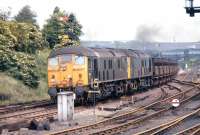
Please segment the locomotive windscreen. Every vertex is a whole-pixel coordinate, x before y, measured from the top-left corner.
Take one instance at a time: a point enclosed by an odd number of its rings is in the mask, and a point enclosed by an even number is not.
[[[49,58],[48,61],[48,65],[51,66],[57,66],[58,64],[58,57],[53,57],[55,58]]]
[[[64,54],[66,55],[61,55],[57,57],[49,58],[48,61],[48,66],[58,66],[60,64],[66,64],[67,62],[71,62],[72,60],[72,55],[70,54]]]
[[[66,54],[64,55],[60,55],[59,58],[59,62],[60,64],[64,64],[68,62],[71,62],[72,60],[72,55]]]

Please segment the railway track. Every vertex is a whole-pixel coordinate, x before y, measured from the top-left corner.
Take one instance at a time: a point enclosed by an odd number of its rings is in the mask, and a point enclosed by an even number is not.
[[[197,130],[191,133],[191,135],[199,135],[200,133],[200,128],[197,129]]]
[[[9,129],[9,131],[17,130],[21,127],[28,127],[30,122],[34,119],[43,118],[41,117],[53,118],[48,116],[54,113],[55,115],[55,110],[53,113],[53,109],[56,107],[48,100],[41,100],[43,101],[38,101],[31,103],[18,104],[6,106],[1,106],[0,111],[0,131],[2,131],[4,129]]]
[[[40,102],[29,104],[24,105],[26,106],[21,105],[17,105],[13,108],[10,106],[1,107],[0,109],[8,109],[5,111],[9,114],[4,114],[0,115],[0,131],[3,129],[12,129],[17,130],[17,128],[12,128],[15,127],[13,126],[18,124],[18,122],[14,123],[6,123],[9,121],[19,121],[20,124],[22,120],[27,126],[29,124],[31,120],[36,119],[43,119],[47,118],[50,119],[57,114],[57,110],[55,105],[50,105],[48,101],[43,101],[45,102]],[[130,119],[132,118],[134,114],[138,113],[141,111],[145,111],[143,110],[153,108],[157,107],[155,106],[162,102],[168,102],[167,99],[168,94],[162,89],[161,88],[162,93],[160,97],[158,99],[162,101],[158,102],[155,102],[150,105],[138,108],[138,109],[131,110],[131,112],[123,115],[120,115],[109,120],[103,121],[98,124],[94,124],[97,125],[102,125],[102,126],[106,124],[109,125],[109,123],[111,123],[125,119]],[[188,90],[189,91],[181,92],[177,95],[172,96],[174,97],[183,97],[184,94],[190,91]],[[16,113],[11,113],[14,111],[16,111]],[[20,118],[20,122],[19,120]]]
[[[184,91],[164,99],[157,101],[145,106],[134,109],[127,113],[116,116],[112,118],[107,119],[96,123],[84,126],[73,128],[61,131],[51,133],[50,135],[70,134],[87,134],[89,133],[87,132],[94,130],[88,134],[111,134],[118,133],[126,129],[130,126],[137,124],[149,119],[150,118],[157,116],[170,109],[170,107],[169,106],[163,109],[160,109],[154,113],[150,114],[152,115],[139,116],[139,118],[136,114],[138,113],[144,112],[148,110],[153,108],[157,108],[158,106],[162,106],[162,103],[168,103],[174,98],[180,98],[187,93],[195,89],[197,87],[194,87],[196,85],[192,85],[193,87],[187,90]],[[182,103],[187,102],[191,97],[182,101]],[[119,122],[121,122],[124,124],[115,124]],[[105,130],[105,127],[109,127],[107,128]],[[99,131],[96,132],[96,129],[97,130]],[[135,117],[134,117],[135,115],[137,116]],[[125,123],[122,122],[125,121]],[[104,128],[103,130],[101,129]]]
[[[184,130],[175,134],[176,135],[196,135],[194,134],[200,133],[200,124],[197,124]]]
[[[115,126],[102,130],[95,132],[89,134],[94,135],[110,134],[113,134],[120,133],[127,130],[128,129],[135,125],[137,125],[141,124],[141,123],[146,121],[155,117],[157,117],[163,113],[166,112],[171,109],[171,107],[167,107],[167,108],[159,110],[151,114],[144,117],[139,118],[135,120],[130,121],[126,123]],[[190,97],[182,101],[181,100],[181,104],[182,104],[188,101],[192,98],[194,98],[192,97],[194,96]],[[158,132],[152,135],[159,135],[163,133],[165,131],[161,130],[163,131],[156,131]],[[174,122],[172,125],[169,126],[174,126]],[[146,134],[146,135],[150,135],[148,134],[150,133]],[[200,110],[199,108],[198,113]],[[198,94],[199,96],[200,94],[200,93]],[[195,97],[197,96],[196,94]]]
[[[200,112],[200,108],[198,108],[198,109],[188,114],[181,117],[177,118],[174,120],[169,122],[153,128],[142,132],[140,133],[134,134],[137,135],[157,135],[164,134],[169,130],[177,126],[183,122],[184,120],[188,119],[193,116],[199,113]],[[198,124],[185,130],[177,133],[174,135],[192,135],[193,133],[197,134],[195,133],[199,132],[200,128],[200,124]]]
[[[51,100],[43,100],[41,101],[36,101],[31,103],[31,102],[26,103],[22,103],[10,105],[0,106],[0,115],[6,114],[19,111],[23,111],[39,107],[43,107],[48,106],[53,104],[49,101]]]
[[[54,104],[53,106],[44,108],[39,108],[37,111],[36,109],[30,110],[23,112],[12,114],[4,115],[0,116],[0,122],[2,121],[6,121],[12,118],[12,119],[23,118],[34,118],[35,115],[36,117],[36,115],[44,113],[44,114],[49,113],[55,112],[56,108],[56,107]]]
[[[57,109],[55,105],[50,108],[45,108],[45,109],[40,108],[40,110],[33,110],[30,112],[23,112],[19,114],[18,113],[13,115],[7,115],[0,117],[0,131],[2,131],[4,129],[8,129],[10,131],[14,131],[20,129],[18,128],[27,127],[25,128],[30,127],[30,123],[34,120],[42,121],[43,120],[53,120],[55,115],[57,114]],[[75,113],[82,111],[84,109],[86,109],[82,107],[84,106],[80,106],[75,108]]]
[[[55,105],[51,105],[53,106],[42,107],[44,108],[39,108],[35,109],[29,108],[30,109],[22,112],[11,113],[3,115],[0,115],[0,130],[2,129],[1,127],[1,123],[5,122],[6,121],[11,121],[15,120],[17,121],[18,119],[27,120],[31,120],[41,118],[51,118],[57,114],[57,110]],[[167,95],[167,91],[166,93],[164,89],[161,89],[162,93],[160,97],[158,98],[161,99],[162,99],[166,97]],[[76,110],[79,110],[81,109],[78,109],[76,106]],[[131,99],[129,96],[127,99]],[[3,127],[5,128],[5,124]]]

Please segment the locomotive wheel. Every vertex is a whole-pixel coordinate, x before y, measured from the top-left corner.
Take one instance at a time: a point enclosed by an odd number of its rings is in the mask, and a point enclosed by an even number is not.
[[[124,86],[124,91],[125,95],[127,95],[129,91],[127,82]]]
[[[134,81],[134,89],[133,87],[134,91],[137,91],[139,87],[139,84],[141,83]]]
[[[57,97],[52,97],[51,95],[51,102],[53,103],[57,103]]]

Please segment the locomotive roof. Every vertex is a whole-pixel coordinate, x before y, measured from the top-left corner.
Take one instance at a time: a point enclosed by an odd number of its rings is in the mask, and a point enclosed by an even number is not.
[[[79,46],[77,47],[67,47],[61,48],[54,50],[50,53],[49,57],[54,57],[59,55],[68,54],[75,54],[83,56],[96,56],[96,55],[92,49],[91,48],[81,47],[83,46]]]
[[[151,56],[146,53],[139,50],[136,50],[128,49],[129,56],[131,56],[143,58],[148,58]]]
[[[109,51],[105,48],[91,48],[94,52],[97,57],[113,57],[113,56],[112,52]]]
[[[150,55],[147,54],[141,51],[129,49],[124,49],[106,48],[93,48],[80,46],[76,47],[78,46],[74,47],[69,47],[61,48],[54,50],[50,53],[49,58],[54,57],[59,55],[68,54],[74,54],[83,56],[100,57],[117,57],[130,56],[138,58],[150,58]],[[160,64],[177,64],[177,62],[170,59],[164,58],[155,58],[154,56],[153,60],[155,63]]]
[[[123,49],[107,48],[101,48],[87,47],[79,46],[76,46],[72,47],[66,47],[57,49],[52,51],[49,56],[50,58],[53,57],[60,55],[67,54],[74,54],[84,56],[88,56],[105,57],[117,57],[130,56],[135,57],[146,58],[150,57],[149,55],[141,51],[128,49]]]

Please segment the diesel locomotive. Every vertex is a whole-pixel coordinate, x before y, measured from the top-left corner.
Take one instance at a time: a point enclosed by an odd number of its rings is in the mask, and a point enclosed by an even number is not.
[[[122,95],[131,93],[137,90],[141,90],[146,89],[153,86],[158,86],[166,83],[170,81],[177,74],[178,70],[178,66],[177,62],[164,58],[154,58],[147,54],[141,51],[129,49],[100,48],[96,48],[86,47],[78,46],[80,47],[69,47],[57,49],[52,51],[48,58],[48,86],[49,88],[48,93],[52,99],[56,99],[57,93],[61,91],[72,91],[75,93],[77,102],[83,102],[92,100],[93,98],[91,91],[94,91],[94,81],[96,86],[98,81],[98,89],[99,93],[96,95],[96,99],[104,99],[112,96],[117,97]]]

